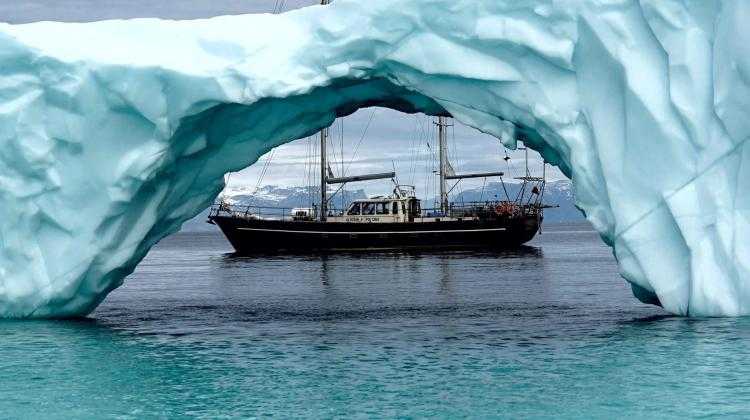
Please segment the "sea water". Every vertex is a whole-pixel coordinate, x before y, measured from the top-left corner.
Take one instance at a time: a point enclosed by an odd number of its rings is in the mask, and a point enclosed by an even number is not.
[[[235,257],[220,233],[176,234],[157,245],[130,278],[89,317],[81,320],[0,322],[0,416],[4,418],[304,417],[308,418],[353,417],[672,417],[717,415],[750,416],[750,326],[748,319],[683,319],[637,301],[619,275],[610,251],[586,224],[550,225],[529,246],[513,252],[474,251],[366,252],[335,254]]]

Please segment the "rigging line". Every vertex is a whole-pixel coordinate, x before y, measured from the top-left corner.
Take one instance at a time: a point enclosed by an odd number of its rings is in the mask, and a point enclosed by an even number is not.
[[[415,140],[413,145],[414,153],[414,159],[412,171],[412,175],[411,184],[415,185],[418,166],[422,163],[423,152],[425,136],[424,134],[422,118],[418,115],[415,115]]]
[[[421,138],[419,132],[419,120],[417,114],[414,117],[414,124],[413,137],[410,143],[411,151],[410,174],[409,178],[410,182],[410,185],[415,185],[416,173],[417,161],[420,153],[419,146],[421,146]]]
[[[339,143],[343,143],[343,118],[339,118],[338,121],[339,122],[338,127],[338,131],[337,131]],[[342,146],[339,150],[339,161],[342,162],[344,161],[344,151]],[[338,139],[332,137],[332,142],[334,142]],[[336,145],[332,145],[334,150],[337,148]],[[340,163],[339,167],[340,166],[343,168],[343,164]],[[336,166],[336,162],[334,162],[333,165]],[[334,151],[334,159],[335,157],[335,153]],[[343,169],[342,173],[343,176]]]
[[[436,131],[432,130],[436,128],[431,117],[426,117],[424,120],[423,130],[426,148],[425,171],[425,200],[436,197],[430,197],[435,194],[436,179],[435,175],[435,171],[438,159],[431,145],[431,141],[435,141]]]
[[[429,152],[427,151],[426,144],[429,139],[422,136],[420,144],[420,152],[422,152],[421,156],[422,166],[421,168],[423,172],[422,174],[423,178],[424,186],[423,192],[426,203],[429,196],[428,187],[429,172],[429,168],[430,160],[425,158],[429,156]],[[423,123],[420,118],[420,132],[422,132]]]
[[[486,183],[487,179],[485,176],[483,179],[483,183],[480,195],[480,199],[479,200],[480,202],[484,200],[483,199]]]
[[[425,136],[423,132],[423,123],[421,117],[417,119],[417,139],[415,142],[415,169],[414,167],[415,179],[416,179],[418,169],[417,165],[420,165],[420,170],[423,163],[426,152],[424,149]]]
[[[271,162],[272,162],[275,155],[277,149],[275,147],[271,152],[270,156],[267,159],[264,165],[263,171],[259,180],[259,183],[261,183],[265,177],[270,167]]]
[[[313,151],[313,141],[311,136],[307,136],[307,148],[305,164],[305,186],[307,191],[308,197],[308,202],[309,206],[312,206],[313,198],[313,193],[312,166],[315,158]]]
[[[340,172],[343,176],[344,168],[344,129],[343,125],[344,123],[344,119],[340,117],[339,121],[340,129],[339,133],[340,153]],[[341,195],[340,194],[341,202],[341,208],[344,209],[345,205],[345,189],[344,191],[345,184],[342,184]]]
[[[308,193],[308,180],[307,175],[308,177],[307,169],[309,158],[309,147],[308,143],[309,143],[307,139],[305,139],[304,142],[305,147],[305,151],[304,155],[305,157],[303,165],[303,183],[302,187],[305,188],[302,190],[306,193]]]
[[[340,154],[341,158],[340,163],[340,169],[342,176],[344,171],[344,118],[339,119],[340,123]],[[341,202],[342,210],[345,206],[345,190],[342,190],[341,198]]]
[[[427,135],[423,137],[424,142],[419,145],[426,151],[423,156],[427,157],[423,161],[424,175],[423,179],[424,183],[424,197],[426,203],[430,195],[429,188],[429,181],[431,177],[431,171],[432,159],[430,158],[429,143],[430,138],[428,133]],[[420,131],[424,133],[425,132],[421,130],[424,128],[422,121],[420,121]]]
[[[501,177],[500,179],[501,183],[506,199],[506,201],[510,201],[510,197],[506,188],[506,186],[503,178]]]
[[[525,193],[526,181],[524,181],[526,180],[522,181],[517,194],[516,195],[515,202],[523,203],[523,198]],[[519,171],[521,170],[520,168]]]
[[[449,153],[452,151],[452,159],[455,163],[458,168],[462,168],[463,166],[459,160],[458,153],[458,148],[456,144],[455,131],[455,125],[456,123],[454,119],[450,127],[451,132],[451,136],[452,150],[450,150],[449,148]]]
[[[455,134],[455,129],[456,121],[454,118],[450,128],[451,130],[451,138],[453,145],[453,157],[454,161],[459,168],[464,167],[463,162],[459,157],[457,144]],[[457,193],[455,193],[453,197],[460,196],[463,202],[463,197],[464,189],[460,188]],[[458,186],[458,182],[454,187]]]
[[[340,164],[341,168],[341,172],[343,175],[344,169],[344,120],[345,119],[341,118],[339,119],[340,125],[340,155],[341,159]]]
[[[511,158],[508,154],[508,149],[504,147],[505,158],[504,159],[506,163],[507,169],[506,173],[507,172],[511,177],[515,176],[514,172],[510,163],[511,159]],[[507,201],[511,201],[511,199],[503,179],[501,177],[501,180],[503,188],[506,198]]]
[[[435,208],[439,207],[439,200],[442,198],[438,197],[439,186],[438,188],[439,176],[432,176],[432,180],[433,202],[433,207]],[[439,130],[437,125],[433,123],[431,133],[431,137],[436,144],[440,142],[438,131]],[[433,165],[433,173],[439,173],[440,168],[439,159],[435,154],[435,158],[432,163]],[[434,149],[432,149],[434,154]]]
[[[336,166],[336,159],[337,161],[336,152],[336,145],[335,139],[337,131],[335,121],[330,127],[329,125],[328,135],[326,138],[327,144],[326,151],[329,152],[331,156],[326,156],[327,171],[330,170],[329,174],[333,172],[333,170]]]
[[[319,169],[320,167],[321,157],[319,147],[319,140],[317,135],[313,137],[313,149],[314,159],[311,170],[312,172],[312,177],[314,184],[312,185],[312,189],[316,196],[320,194],[320,173]],[[314,205],[317,201],[317,198],[315,195],[310,203]]]
[[[417,127],[416,123],[415,123],[409,136],[409,166],[408,175],[407,179],[409,180],[409,184],[414,185],[414,178],[413,174],[414,166],[414,142],[416,138],[417,134]]]
[[[429,169],[428,174],[430,175],[428,179],[431,198],[433,199],[432,207],[434,208],[438,198],[437,196],[438,192],[437,186],[438,182],[438,177],[436,175],[439,164],[439,157],[438,157],[434,146],[436,146],[438,142],[437,135],[437,127],[435,126],[433,118],[428,118],[426,122],[425,130],[428,136],[428,144],[427,142],[428,149],[431,155],[429,159]]]
[[[331,159],[327,159],[326,165],[327,165],[326,171],[330,170],[332,172],[336,165],[336,147],[334,138],[336,134],[335,126],[335,122],[330,127],[329,125],[328,135],[325,140],[326,140],[326,150],[329,151],[330,149],[333,159],[333,168],[331,165]],[[328,154],[326,157],[328,158]]]
[[[312,147],[314,160],[311,163],[311,178],[312,182],[311,189],[313,192],[313,196],[311,200],[311,204],[315,204],[317,201],[317,196],[321,194],[319,190],[320,186],[320,170],[319,172],[320,164],[320,146],[319,141],[318,135],[312,136]]]
[[[318,173],[314,170],[317,159],[317,145],[313,136],[308,136],[308,150],[307,152],[308,158],[306,162],[307,179],[308,203],[311,208],[315,200],[315,188],[316,182],[315,175]]]
[[[309,197],[310,192],[309,187],[310,184],[309,179],[309,169],[310,157],[311,153],[310,152],[310,145],[309,137],[305,139],[305,147],[306,145],[305,154],[305,158],[303,168],[303,185]]]
[[[357,144],[354,149],[352,156],[345,168],[345,172],[341,175],[345,177],[352,163],[355,158],[359,148],[362,142],[365,137],[375,115],[377,109],[373,109],[370,115],[369,119]]]
[[[266,160],[262,169],[255,187],[253,193],[250,195],[251,199],[251,204],[255,197],[255,196],[260,188],[262,182],[267,172],[270,162],[272,161],[276,151],[276,148],[273,148],[269,156]]]
[[[414,185],[414,181],[416,173],[416,168],[418,133],[417,131],[418,127],[418,120],[416,115],[414,122],[415,122],[410,140],[410,156],[409,177],[409,181],[410,185]]]
[[[439,158],[434,150],[430,145],[429,140],[426,144],[429,154],[433,161],[435,160],[439,160]]]

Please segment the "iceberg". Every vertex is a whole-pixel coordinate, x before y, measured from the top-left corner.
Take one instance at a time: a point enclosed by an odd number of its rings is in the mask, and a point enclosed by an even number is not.
[[[331,5],[311,7],[279,15],[245,15],[186,21],[150,19],[116,20],[81,24],[48,22],[19,25],[0,24],[0,317],[65,317],[89,314],[134,268],[152,246],[209,205],[223,187],[223,174],[246,167],[273,147],[306,136],[361,107],[380,106],[406,111],[449,116],[499,139],[511,148],[521,139],[573,180],[577,204],[615,254],[621,272],[640,301],[657,304],[675,315],[729,316],[750,314],[750,56],[750,37],[744,26],[750,18],[750,2],[735,0],[708,2],[673,0],[502,1],[494,0],[338,0]]]

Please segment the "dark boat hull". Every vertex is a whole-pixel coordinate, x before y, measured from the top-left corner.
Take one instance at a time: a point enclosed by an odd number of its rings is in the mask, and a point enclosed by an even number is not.
[[[480,221],[452,221],[413,223],[331,223],[266,220],[218,215],[209,217],[211,221],[218,225],[238,253],[251,253],[290,250],[331,250],[466,247],[507,248],[517,247],[531,240],[538,231],[540,220],[533,216],[521,218]]]

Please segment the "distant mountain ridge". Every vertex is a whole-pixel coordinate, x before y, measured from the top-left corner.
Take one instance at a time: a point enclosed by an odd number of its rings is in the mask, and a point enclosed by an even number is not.
[[[267,185],[257,189],[257,192],[254,187],[242,187],[224,191],[223,198],[231,204],[244,205],[250,205],[262,207],[282,207],[286,208],[305,207],[310,207],[319,201],[320,191],[319,187],[303,187],[299,186],[295,187]],[[343,196],[347,205],[353,200],[367,198],[368,196],[363,188],[356,190],[343,190]],[[334,206],[341,207],[341,201],[342,193],[340,192],[333,200]]]
[[[309,207],[319,199],[319,188],[279,186],[268,185],[258,188],[256,192],[254,187],[243,187],[225,190],[223,194],[224,199],[231,204],[240,205],[250,205],[262,207],[282,207],[286,208]],[[545,203],[561,207],[545,210],[545,221],[554,223],[585,220],[582,214],[574,205],[574,199],[570,181],[564,180],[547,182],[543,199]],[[490,182],[483,187],[466,189],[451,197],[452,201],[458,202],[487,201],[505,198],[505,193],[500,182]],[[215,226],[206,223],[208,215],[208,209],[194,218],[183,224],[182,231],[205,231],[216,230]],[[363,188],[355,190],[344,190],[344,201],[342,206],[341,196],[337,195],[332,201],[336,208],[346,207],[353,200],[369,197]],[[520,189],[520,184],[512,183],[505,183],[509,196],[514,197]],[[423,208],[432,207],[438,200],[433,198],[428,200],[423,200]]]

